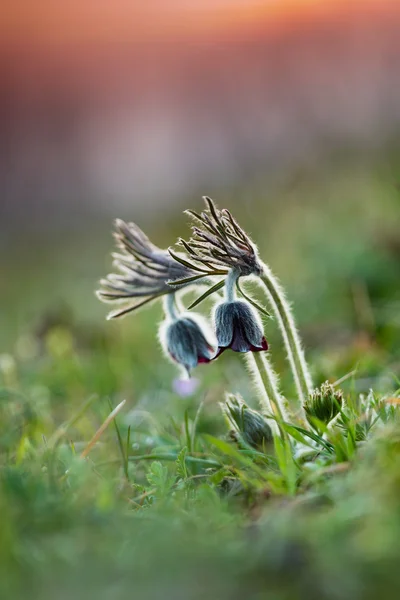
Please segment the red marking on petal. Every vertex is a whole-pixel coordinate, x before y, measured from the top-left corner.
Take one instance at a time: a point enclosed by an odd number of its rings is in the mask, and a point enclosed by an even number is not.
[[[204,356],[199,356],[198,359],[198,364],[204,363],[208,363],[212,361],[210,360],[213,360],[213,358],[209,358]]]
[[[252,345],[251,344],[250,351],[255,352],[267,351],[269,347],[268,344],[268,343],[265,337],[263,337],[261,342],[262,344],[262,346],[260,347]]]
[[[242,350],[243,349],[238,349],[235,345],[234,338],[230,345],[225,347],[219,347],[217,352],[211,360],[216,360],[225,350],[230,349],[236,352],[245,353],[250,351],[255,352],[267,351],[269,349],[268,342],[264,336],[261,341],[261,346],[255,346],[249,343],[247,348]]]

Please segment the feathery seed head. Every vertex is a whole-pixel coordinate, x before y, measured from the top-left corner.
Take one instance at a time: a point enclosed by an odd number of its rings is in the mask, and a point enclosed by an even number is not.
[[[192,238],[188,241],[181,239],[179,243],[183,246],[188,255],[188,263],[192,269],[201,268],[206,275],[226,274],[227,270],[236,269],[240,277],[253,274],[260,275],[262,268],[255,245],[227,209],[219,210],[210,198],[204,197],[207,209],[200,214],[190,210],[186,211],[196,223],[192,228]]]
[[[100,281],[100,288],[96,293],[97,297],[104,302],[119,304],[124,303],[122,307],[110,313],[107,318],[114,318],[122,316],[166,294],[172,293],[176,288],[170,286],[167,282],[171,280],[188,279],[197,273],[173,259],[168,252],[155,246],[137,225],[117,219],[115,223],[115,231],[114,235],[119,252],[113,254],[114,264],[119,273],[112,273]]]

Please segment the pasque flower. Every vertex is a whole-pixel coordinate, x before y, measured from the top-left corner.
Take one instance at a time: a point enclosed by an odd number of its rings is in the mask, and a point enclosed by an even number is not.
[[[268,350],[268,344],[264,336],[262,327],[258,315],[248,302],[241,300],[235,300],[233,301],[225,301],[217,306],[215,312],[215,326],[218,345],[218,355],[222,353],[225,349],[229,348],[236,352],[256,352]]]
[[[237,277],[237,286],[243,297],[250,301],[241,290],[238,282],[241,277],[252,276],[256,278],[264,288],[267,299],[280,329],[301,405],[300,409],[312,391],[312,378],[304,354],[300,337],[297,331],[291,308],[286,299],[284,291],[269,267],[261,260],[256,246],[229,211],[225,209],[220,210],[210,198],[204,197],[207,209],[202,212],[186,211],[195,221],[192,231],[192,237],[188,240],[180,239],[180,244],[186,250],[187,254],[184,260],[180,256],[178,262],[191,269],[204,269],[205,275],[209,277],[224,274],[224,270],[228,268],[228,273],[234,271]],[[210,294],[219,290],[224,282],[218,282],[198,300],[197,304]]]
[[[300,340],[291,311],[282,289],[268,267],[261,260],[256,246],[229,211],[225,209],[219,210],[210,198],[205,197],[206,209],[199,214],[192,211],[187,211],[196,222],[189,240],[180,239],[180,245],[186,253],[163,250],[154,245],[137,225],[117,220],[115,236],[119,252],[113,255],[116,273],[112,273],[102,280],[97,295],[102,301],[123,304],[109,314],[108,318],[120,317],[137,309],[146,304],[164,298],[166,319],[162,327],[162,340],[164,348],[169,355],[189,371],[200,362],[208,362],[216,357],[227,348],[240,352],[259,352],[268,349],[259,313],[269,314],[266,310],[244,292],[239,281],[243,277],[250,277],[262,283],[283,338],[302,408],[312,391],[311,379]],[[197,319],[179,310],[168,308],[168,304],[175,304],[175,292],[188,287],[205,284],[208,288],[193,301],[188,310],[224,288],[226,297],[215,309],[215,327],[218,340],[218,349],[216,353],[208,335]],[[280,399],[273,372],[265,355],[255,354],[252,358],[266,395],[278,406]],[[209,287],[213,277],[218,277],[218,281]],[[236,291],[240,294],[243,300],[237,300]]]
[[[154,300],[173,292],[183,285],[172,286],[167,283],[171,280],[191,280],[197,272],[184,265],[179,263],[171,257],[168,251],[159,248],[151,242],[144,232],[134,223],[126,223],[118,218],[115,222],[115,231],[114,235],[119,252],[113,254],[114,264],[119,273],[112,273],[100,281],[100,288],[96,293],[99,299],[108,303],[123,304],[119,308],[108,315],[109,319],[123,316]]]
[[[179,315],[174,318],[163,323],[160,330],[162,344],[165,350],[171,357],[176,362],[182,365],[186,370],[188,374],[200,363],[207,363],[211,361],[215,355],[215,348],[209,340],[210,335],[206,331],[205,327],[200,325],[198,321],[191,317],[182,315]]]

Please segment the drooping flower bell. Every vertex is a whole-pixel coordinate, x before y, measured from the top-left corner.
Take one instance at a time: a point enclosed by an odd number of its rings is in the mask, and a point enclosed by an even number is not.
[[[263,328],[260,317],[254,308],[245,300],[236,300],[235,286],[238,278],[238,270],[232,269],[225,281],[225,300],[216,306],[214,315],[215,329],[218,345],[218,351],[216,357],[220,355],[225,349],[229,348],[236,352],[256,352],[268,350],[268,344],[264,335]]]
[[[240,300],[236,300],[223,302],[216,307],[215,314],[215,323],[216,335],[218,343],[218,357],[225,349],[229,348],[236,352],[256,352],[268,350],[268,344],[263,332],[262,324],[256,312],[247,301]]]
[[[170,296],[165,302],[165,307],[168,318],[161,326],[160,331],[160,337],[162,345],[167,354],[176,362],[184,367],[188,375],[200,363],[209,363],[214,357],[216,352],[215,347],[215,340],[211,341],[212,335],[207,326],[198,315],[195,316],[182,314],[177,311],[174,305],[174,297]]]

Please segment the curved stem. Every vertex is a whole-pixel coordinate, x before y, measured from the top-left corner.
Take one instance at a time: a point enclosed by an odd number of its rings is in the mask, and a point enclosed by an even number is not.
[[[180,311],[178,307],[176,298],[175,293],[168,293],[164,298],[164,309],[165,313],[170,319],[174,321],[178,319]]]
[[[281,429],[279,425],[285,418],[284,408],[281,404],[281,397],[278,386],[278,379],[267,357],[260,353],[247,353],[247,364],[255,379],[259,387],[261,408],[269,414],[273,415],[277,419],[273,423],[273,430],[276,435]]]
[[[305,358],[301,343],[300,337],[297,331],[290,306],[285,297],[283,290],[267,265],[263,264],[260,278],[265,288],[266,294],[270,303],[276,319],[280,328],[285,345],[288,359],[291,367],[301,406],[302,406],[313,388],[311,376]]]
[[[236,283],[241,273],[236,269],[231,269],[228,274],[225,280],[225,286],[224,290],[225,294],[225,300],[228,302],[233,302],[236,298]]]

